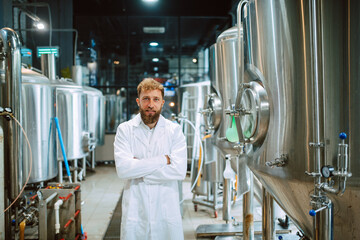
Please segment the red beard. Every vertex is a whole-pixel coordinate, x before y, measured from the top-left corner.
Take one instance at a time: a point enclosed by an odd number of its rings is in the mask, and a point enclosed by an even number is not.
[[[146,110],[145,110],[141,108],[140,107],[140,111],[141,117],[145,125],[150,124],[156,123],[158,120],[161,112],[161,108],[158,112],[157,110],[153,115],[146,115]]]

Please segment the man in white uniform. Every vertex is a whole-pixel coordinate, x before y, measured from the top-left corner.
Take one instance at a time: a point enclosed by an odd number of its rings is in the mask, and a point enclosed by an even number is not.
[[[117,131],[114,144],[114,151],[117,173],[119,178],[127,180],[124,188],[122,204],[121,240],[184,240],[179,202],[178,181],[185,179],[187,164],[187,150],[185,138],[179,125],[163,118],[160,113],[164,103],[164,86],[152,79],[145,79],[137,86],[138,98],[136,99],[140,112],[135,118],[119,125]]]

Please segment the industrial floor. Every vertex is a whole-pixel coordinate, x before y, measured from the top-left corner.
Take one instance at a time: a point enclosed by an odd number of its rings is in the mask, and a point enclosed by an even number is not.
[[[102,163],[97,165],[94,172],[88,170],[86,178],[82,183],[82,222],[85,232],[87,232],[88,238],[92,240],[115,239],[119,239],[120,227],[120,221],[119,200],[123,185],[123,182],[117,177],[113,163],[107,164]],[[194,205],[192,202],[192,194],[190,191],[190,181],[188,176],[183,183],[183,195],[184,199],[183,210],[183,224],[185,240],[196,240],[196,230],[199,225],[208,224],[223,224],[226,222],[222,220],[222,213],[220,208],[218,211],[218,217],[214,219],[214,210],[204,206],[199,205],[196,213],[194,210]],[[242,204],[240,199],[237,204],[232,207],[232,214],[238,222],[242,222]],[[254,212],[254,221],[261,221],[261,206],[256,202]],[[234,238],[218,237],[215,239],[242,239],[238,237]],[[286,239],[294,239],[292,238],[283,238]]]

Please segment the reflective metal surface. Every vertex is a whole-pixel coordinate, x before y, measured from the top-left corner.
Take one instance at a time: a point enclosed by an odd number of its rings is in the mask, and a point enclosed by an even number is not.
[[[61,130],[67,156],[68,159],[78,159],[82,158],[87,155],[84,151],[83,140],[83,135],[86,128],[85,114],[86,96],[83,92],[82,87],[70,82],[66,79],[59,79],[61,80],[52,81],[52,86],[56,94],[56,116],[59,120]],[[63,159],[62,153],[60,148],[60,144],[58,144],[58,159]]]
[[[96,145],[104,145],[105,127],[105,114],[104,97],[101,91],[91,87],[82,86],[84,94],[86,95],[86,117],[85,121],[86,121],[87,130],[95,136],[96,140]]]
[[[23,126],[30,142],[32,154],[32,169],[29,181],[31,183],[45,181],[56,177],[58,171],[56,153],[56,131],[54,123],[50,123],[55,115],[54,102],[52,95],[52,90],[49,79],[42,75],[30,70],[22,68],[22,103],[24,107],[22,109],[22,116]],[[22,172],[26,180],[30,167],[30,152],[25,141],[24,141],[22,149],[23,149],[23,163]]]
[[[249,186],[247,180],[249,176],[248,168],[245,164],[243,158],[238,158],[235,156],[239,155],[240,150],[237,146],[239,141],[232,136],[233,139],[229,139],[229,131],[236,135],[236,130],[230,130],[234,128],[233,116],[228,115],[226,112],[234,109],[236,100],[237,93],[239,89],[239,72],[238,68],[239,64],[238,47],[238,31],[237,27],[233,27],[220,34],[217,39],[217,43],[211,46],[210,51],[210,69],[211,89],[212,93],[205,108],[210,110],[205,114],[207,122],[209,122],[208,126],[214,126],[210,129],[214,130],[214,135],[212,139],[213,143],[219,150],[221,155],[219,156],[222,162],[226,154],[230,154],[233,156],[231,162],[233,170],[237,173],[239,180],[237,185],[238,187],[237,191],[239,196],[249,190]]]
[[[1,87],[1,107],[5,108],[6,107],[11,108],[13,114],[21,124],[22,122],[21,109],[21,55],[20,50],[21,44],[18,35],[12,29],[4,28],[0,30],[0,55],[1,77],[0,81]],[[6,178],[9,179],[8,198],[15,199],[18,195],[22,186],[23,177],[21,173],[22,155],[21,147],[22,147],[23,136],[20,127],[13,121],[8,121],[3,118],[2,121],[5,139],[4,140],[4,159],[6,159],[5,165],[6,171]]]
[[[105,97],[105,131],[108,133],[116,133],[116,130],[118,126],[124,119],[123,115],[125,114],[125,110],[124,106],[125,104],[126,98],[119,95],[110,94],[106,94]]]
[[[318,48],[314,48],[311,25],[311,1],[296,0],[292,1],[276,0],[252,0],[244,9],[244,38],[242,55],[244,62],[244,82],[260,81],[267,93],[269,102],[269,125],[264,143],[252,149],[253,155],[249,157],[247,163],[261,182],[307,236],[312,237],[312,219],[308,213],[310,209],[310,195],[314,190],[314,181],[312,177],[306,176],[304,172],[317,171],[315,153],[318,152],[320,165],[336,165],[338,134],[343,131],[349,133],[351,171],[353,175],[348,181],[345,194],[341,196],[329,195],[334,204],[334,239],[360,239],[359,221],[360,217],[359,193],[360,181],[360,168],[358,144],[360,131],[360,110],[358,106],[360,99],[360,87],[358,65],[359,61],[360,3],[354,0],[342,1],[332,1],[318,0],[318,22],[322,33],[318,38]],[[288,162],[280,167],[268,167],[265,162],[273,162],[277,159],[284,159],[285,155]],[[324,144],[324,148],[310,147],[311,142]],[[317,105],[315,96],[319,99]],[[318,83],[314,76],[318,77]]]
[[[207,81],[197,83],[187,84],[180,87],[178,96],[180,97],[181,115],[183,116],[192,123],[200,136],[195,135],[195,131],[190,125],[183,121],[183,130],[186,138],[188,149],[188,162],[191,163],[194,158],[194,162],[192,172],[193,172],[192,185],[197,175],[200,155],[199,146],[194,146],[194,138],[202,139],[206,135],[204,118],[200,112],[203,110],[205,98],[210,92],[210,82]],[[211,147],[211,142],[207,138],[203,143],[204,151],[203,149],[201,154],[205,154],[204,157],[205,162],[202,172],[205,176],[201,178],[200,187],[196,186],[195,191],[198,193],[206,194],[206,185],[203,180],[211,182],[223,182],[223,171],[224,163],[222,159],[218,156],[218,152],[215,148]]]

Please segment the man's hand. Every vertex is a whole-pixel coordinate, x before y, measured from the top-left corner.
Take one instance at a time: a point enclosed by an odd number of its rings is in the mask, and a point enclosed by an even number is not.
[[[164,156],[167,158],[167,163],[168,165],[171,164],[170,157],[167,155]]]

